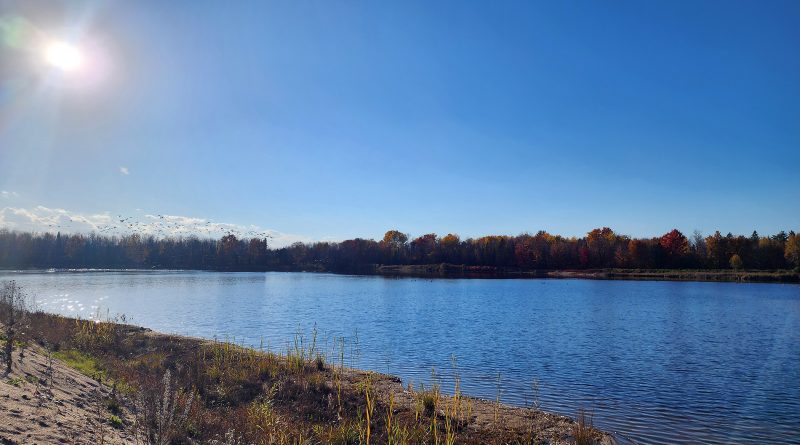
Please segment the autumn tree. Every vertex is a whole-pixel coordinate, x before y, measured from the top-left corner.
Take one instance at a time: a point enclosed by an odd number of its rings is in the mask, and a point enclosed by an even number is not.
[[[532,238],[528,235],[524,235],[519,237],[518,237],[515,243],[515,257],[517,265],[522,268],[530,268],[534,267],[532,249]]]
[[[408,241],[408,235],[405,234],[397,230],[390,230],[385,233],[382,242],[384,245],[399,249],[405,246]]]
[[[548,242],[549,246],[549,267],[555,269],[573,267],[577,264],[577,240],[573,239],[566,239],[559,236],[555,236]]]
[[[742,268],[743,264],[741,257],[737,254],[733,254],[735,255],[732,255],[729,261],[730,266],[735,270],[738,270]]]
[[[761,237],[758,241],[755,247],[755,259],[756,267],[762,269],[779,269],[783,267],[787,259],[785,257],[785,244],[778,241],[771,237]]]
[[[726,257],[727,245],[727,239],[721,235],[717,230],[714,234],[705,238],[707,255],[708,261],[711,268],[723,268]]]
[[[800,236],[791,231],[786,240],[785,247],[785,257],[787,261],[788,261],[797,268],[800,268]]]
[[[515,250],[515,244],[512,237],[497,235],[489,235],[472,240],[469,244],[473,251],[474,259],[474,263],[478,265],[504,267],[513,266],[516,264],[514,248]]]
[[[440,239],[439,244],[441,251],[441,256],[443,261],[451,263],[456,263],[460,262],[459,248],[460,246],[460,237],[456,234],[450,233]]]
[[[380,244],[384,254],[383,262],[394,264],[402,263],[404,260],[409,236],[397,230],[388,230],[385,234]]]
[[[659,240],[659,244],[662,248],[670,267],[683,265],[684,256],[689,250],[689,245],[688,240],[681,232],[674,228],[673,230],[663,235]]]
[[[627,246],[630,265],[635,268],[647,268],[651,267],[648,244],[642,240],[635,239],[629,241]]]
[[[424,264],[427,263],[437,262],[437,256],[438,238],[435,233],[430,233],[421,236],[411,241],[410,246],[412,257],[416,262]]]
[[[594,229],[588,233],[586,239],[589,257],[587,260],[597,267],[609,267],[613,265],[613,258],[617,236],[609,227],[604,227],[600,229]]]
[[[667,255],[674,256],[676,257],[684,254],[688,252],[688,248],[689,246],[687,238],[679,231],[675,229],[667,233],[660,238],[659,243]]]
[[[515,244],[514,253],[517,265],[523,268],[545,269],[550,267],[551,247],[556,241],[555,237],[544,231],[539,231],[535,236],[525,235],[521,235],[515,239]]]

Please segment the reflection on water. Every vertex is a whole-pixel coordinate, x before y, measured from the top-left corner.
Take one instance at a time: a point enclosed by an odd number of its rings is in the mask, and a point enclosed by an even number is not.
[[[358,349],[356,366],[399,375],[407,382],[428,382],[434,368],[447,389],[452,355],[456,355],[465,393],[494,399],[498,391],[498,373],[503,401],[520,405],[532,402],[535,379],[543,409],[574,415],[579,406],[593,410],[598,426],[620,432],[644,443],[800,443],[800,285],[562,280],[449,280],[395,279],[298,273],[86,272],[81,273],[0,273],[0,279],[15,278],[31,292],[44,310],[87,318],[98,312],[124,313],[130,321],[161,331],[197,336],[233,339],[251,345],[268,344],[275,350],[284,349],[296,332],[310,332],[316,325],[322,345],[344,335]]]

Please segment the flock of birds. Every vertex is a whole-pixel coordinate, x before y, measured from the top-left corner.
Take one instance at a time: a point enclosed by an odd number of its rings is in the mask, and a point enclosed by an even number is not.
[[[95,232],[106,236],[117,235],[130,235],[137,234],[141,236],[153,236],[159,238],[178,236],[220,237],[232,235],[241,239],[253,238],[264,239],[273,237],[269,232],[252,228],[241,229],[231,224],[214,222],[205,220],[194,220],[187,224],[184,218],[158,214],[159,215],[146,215],[147,220],[142,221],[130,216],[117,215],[113,222],[103,225],[96,225],[84,218],[66,217],[66,221],[60,224],[48,224],[49,230],[76,230],[75,224],[87,224],[96,228]]]

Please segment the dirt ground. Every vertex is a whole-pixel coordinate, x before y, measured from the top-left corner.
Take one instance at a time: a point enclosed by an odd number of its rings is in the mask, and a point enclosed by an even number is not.
[[[0,444],[6,445],[93,444],[135,444],[130,426],[118,429],[111,425],[109,412],[106,402],[111,392],[110,388],[68,367],[58,360],[51,360],[38,348],[28,348],[20,364],[16,350],[11,374],[0,377]],[[134,421],[130,413],[122,406],[118,416],[128,426]]]

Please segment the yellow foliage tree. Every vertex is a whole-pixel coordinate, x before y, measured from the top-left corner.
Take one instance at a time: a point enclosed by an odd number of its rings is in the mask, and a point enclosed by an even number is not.
[[[742,260],[738,254],[733,254],[735,255],[732,255],[729,261],[730,265],[733,269],[737,270],[741,269],[743,264]]]

